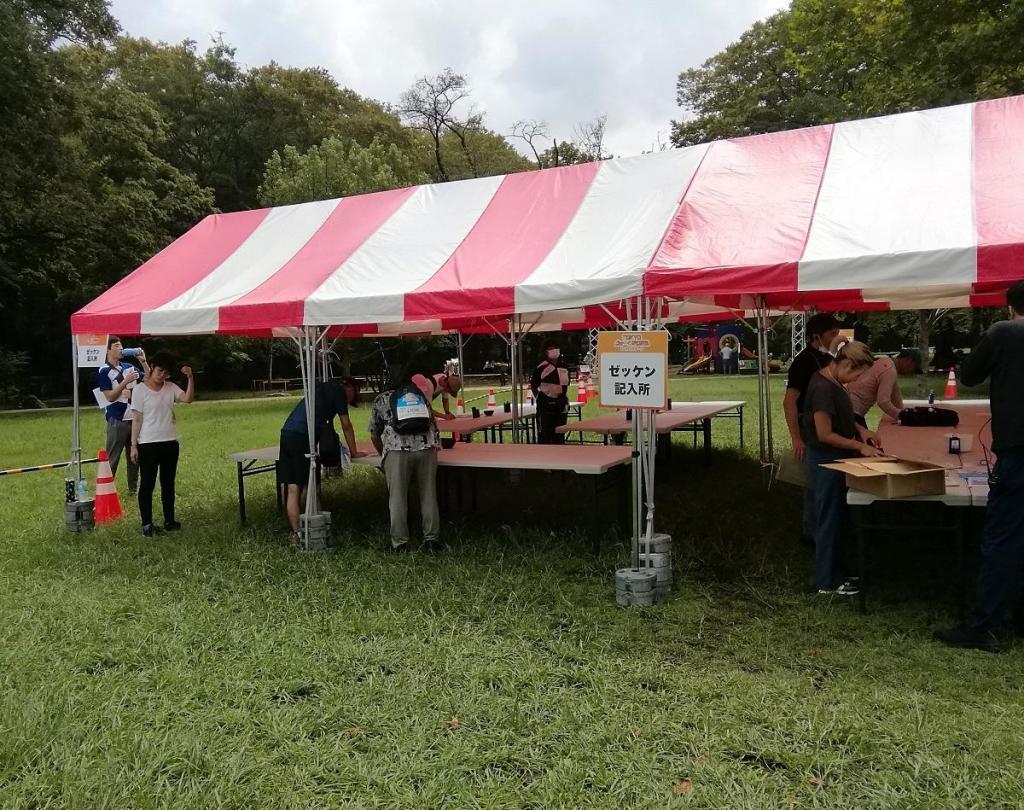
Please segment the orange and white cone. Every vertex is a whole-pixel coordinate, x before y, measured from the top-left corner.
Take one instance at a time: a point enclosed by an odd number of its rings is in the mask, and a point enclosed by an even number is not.
[[[98,451],[98,459],[94,503],[95,524],[104,524],[114,522],[122,518],[124,513],[117,491],[107,454],[103,448]]]
[[[578,389],[576,402],[580,405],[585,405],[587,401],[586,383],[581,372],[578,377],[577,388]]]
[[[461,416],[465,414],[464,403],[462,398],[458,398],[456,405],[456,415]]]
[[[956,399],[958,395],[957,390],[957,383],[954,369],[952,366],[949,370],[944,396],[945,400]]]
[[[497,406],[495,394],[493,388],[488,388],[488,394],[487,409],[495,409]]]

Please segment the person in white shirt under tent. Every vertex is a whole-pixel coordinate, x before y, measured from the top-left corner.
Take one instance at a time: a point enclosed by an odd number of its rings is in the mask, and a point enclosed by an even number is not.
[[[153,524],[152,509],[152,498],[159,473],[164,524],[164,531],[174,531],[182,527],[175,519],[175,483],[179,452],[179,441],[173,409],[175,402],[191,403],[194,399],[194,379],[191,367],[185,365],[180,369],[187,379],[187,387],[184,391],[169,379],[174,363],[169,354],[161,352],[155,355],[150,362],[151,370],[143,383],[135,388],[131,401],[132,419],[131,460],[140,466],[140,480],[138,497],[143,536],[152,537],[160,532]]]

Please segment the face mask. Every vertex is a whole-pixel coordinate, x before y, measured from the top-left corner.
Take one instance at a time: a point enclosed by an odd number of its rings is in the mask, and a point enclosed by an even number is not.
[[[548,359],[553,361],[559,359],[560,355],[560,349],[549,349],[546,354]]]

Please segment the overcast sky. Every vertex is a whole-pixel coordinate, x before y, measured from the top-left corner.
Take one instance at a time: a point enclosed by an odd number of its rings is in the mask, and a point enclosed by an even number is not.
[[[475,101],[490,128],[507,135],[515,120],[533,118],[547,121],[554,137],[570,139],[575,123],[607,113],[606,149],[617,155],[634,155],[668,139],[671,120],[682,116],[675,102],[675,83],[680,70],[696,66],[735,39],[752,23],[789,4],[783,0],[566,0],[554,2],[474,0],[112,0],[112,11],[128,34],[171,42],[194,38],[203,48],[218,31],[237,49],[236,59],[246,67],[274,61],[287,66],[324,66],[343,85],[365,96],[392,103],[419,77],[449,67],[468,76]]]

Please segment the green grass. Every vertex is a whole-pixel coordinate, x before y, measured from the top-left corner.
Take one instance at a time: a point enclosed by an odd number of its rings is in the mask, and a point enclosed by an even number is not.
[[[177,411],[183,442],[178,510],[186,531],[155,543],[141,540],[133,503],[127,521],[80,537],[62,531],[62,474],[58,471],[0,479],[6,518],[0,537],[0,807],[23,807],[791,807],[1017,807],[1024,792],[1024,700],[1019,649],[1002,656],[944,650],[929,640],[930,629],[952,618],[952,550],[895,538],[885,541],[870,615],[858,615],[847,602],[810,593],[811,557],[796,544],[800,497],[790,490],[763,490],[757,463],[753,379],[674,379],[675,399],[748,399],[748,453],[738,452],[733,422],[715,425],[720,449],[710,470],[679,436],[674,474],[661,477],[659,523],[676,541],[677,588],[670,601],[656,608],[624,610],[614,606],[612,571],[627,561],[626,545],[610,543],[595,557],[583,535],[485,515],[463,516],[445,525],[452,550],[440,557],[387,557],[384,491],[376,472],[363,468],[325,485],[339,531],[336,554],[299,556],[284,548],[285,522],[276,512],[270,477],[249,479],[250,528],[238,528],[232,451],[271,444],[292,401],[269,399],[195,404]],[[66,458],[70,418],[46,413],[0,418],[0,467]],[[101,446],[101,415],[88,410],[84,422],[87,451]],[[571,516],[576,505],[555,494],[552,501]],[[363,435],[368,408],[353,412]]]

